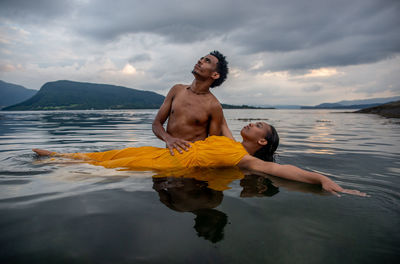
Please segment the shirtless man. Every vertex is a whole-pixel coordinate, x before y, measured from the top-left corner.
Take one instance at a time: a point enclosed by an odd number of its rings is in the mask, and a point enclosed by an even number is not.
[[[216,135],[223,135],[233,139],[232,133],[228,128],[222,111],[222,107],[218,100],[210,91],[210,87],[212,88],[220,85],[225,81],[228,71],[227,62],[222,54],[217,51],[214,51],[209,54],[199,59],[192,72],[195,78],[190,85],[178,84],[172,87],[167,95],[156,116],[152,125],[153,132],[159,138],[165,142],[172,155],[174,155],[173,149],[176,149],[181,154],[183,149],[187,151],[190,146],[190,142],[204,140],[207,136]],[[163,125],[168,118],[167,130],[164,129]]]

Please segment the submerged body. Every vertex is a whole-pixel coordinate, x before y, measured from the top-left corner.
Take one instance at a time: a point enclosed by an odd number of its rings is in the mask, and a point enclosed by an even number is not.
[[[119,150],[112,150],[104,152],[63,154],[53,153],[52,155],[77,159],[82,159],[91,164],[103,166],[107,168],[116,168],[121,167],[135,169],[153,169],[157,170],[202,167],[229,167],[237,165],[243,158],[244,156],[248,154],[242,144],[226,137],[220,136],[211,136],[202,141],[197,141],[191,144],[190,150],[181,154],[172,156],[167,148],[148,147],[136,147]]]

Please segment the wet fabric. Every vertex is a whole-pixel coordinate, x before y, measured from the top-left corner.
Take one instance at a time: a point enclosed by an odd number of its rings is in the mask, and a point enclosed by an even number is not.
[[[184,179],[188,178],[190,179],[194,179],[198,181],[207,183],[207,188],[217,191],[222,191],[230,189],[229,184],[236,180],[240,180],[245,177],[244,173],[237,167],[210,168],[209,167],[205,168],[196,167],[192,168],[188,168],[169,170],[164,170],[152,176],[153,178],[176,179]]]
[[[63,154],[57,154],[63,157],[81,159],[91,164],[103,166],[107,168],[116,168],[121,167],[135,169],[154,169],[158,170],[200,167],[227,167],[237,165],[242,158],[248,154],[240,142],[235,141],[226,137],[220,136],[211,136],[202,141],[197,141],[191,144],[189,151],[183,151],[182,155],[175,150],[174,156],[172,156],[167,148],[147,147],[128,148],[120,150],[112,150],[104,152]]]

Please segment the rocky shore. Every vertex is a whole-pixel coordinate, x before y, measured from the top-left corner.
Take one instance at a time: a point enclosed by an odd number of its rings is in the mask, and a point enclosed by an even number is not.
[[[356,111],[354,112],[357,113],[363,113],[378,114],[385,117],[392,118],[400,118],[400,101],[394,101],[396,102],[392,102],[384,104],[374,107],[367,108]]]

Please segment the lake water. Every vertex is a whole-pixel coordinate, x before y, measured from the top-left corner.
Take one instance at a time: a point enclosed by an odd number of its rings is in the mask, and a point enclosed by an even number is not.
[[[236,139],[240,139],[240,129],[249,122],[264,120],[276,126],[281,139],[277,160],[280,164],[290,164],[325,174],[345,188],[356,189],[368,193],[370,197],[344,195],[337,197],[324,192],[317,186],[254,175],[243,176],[237,169],[201,170],[178,176],[147,171],[139,172],[110,169],[81,163],[35,157],[30,148],[42,148],[62,152],[89,152],[149,145],[163,147],[163,143],[152,134],[151,124],[157,110],[140,110],[108,111],[5,112],[0,112],[0,263],[395,263],[400,256],[400,120],[383,118],[375,115],[366,115],[324,110],[224,110],[226,119]]]

